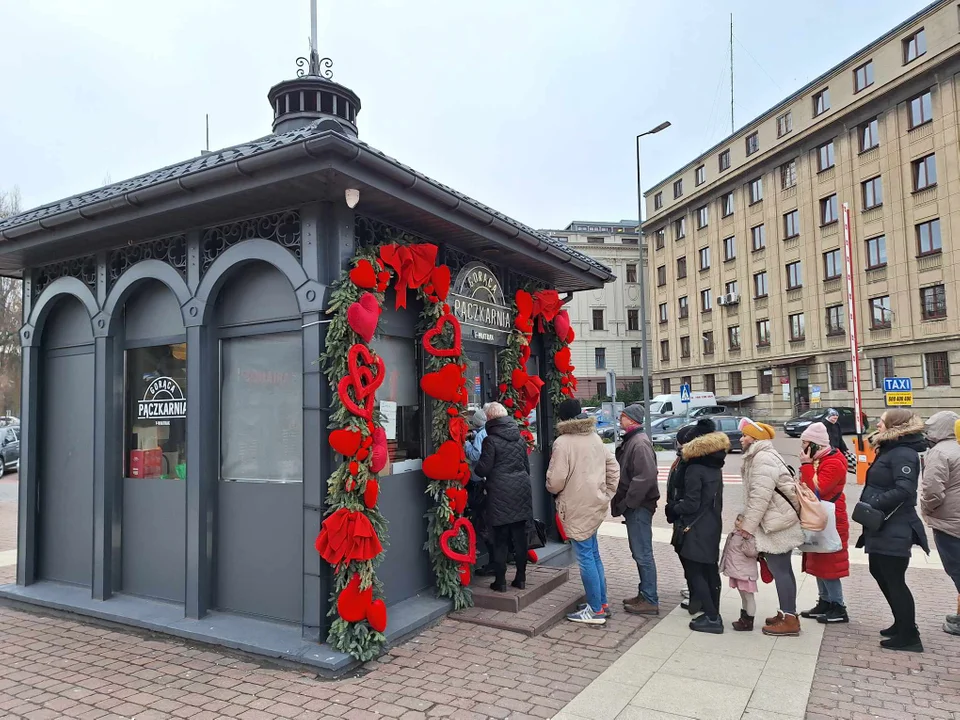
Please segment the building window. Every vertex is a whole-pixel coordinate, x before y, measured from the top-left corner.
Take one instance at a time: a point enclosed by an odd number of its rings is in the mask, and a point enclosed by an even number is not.
[[[720,201],[722,217],[728,217],[734,214],[734,196],[732,191],[722,196]]]
[[[838,221],[837,195],[835,194],[820,200],[821,225],[824,226]]]
[[[675,181],[673,185],[673,189],[674,199],[681,197],[683,193],[683,182],[682,178]]]
[[[927,49],[926,47],[925,30],[922,28],[902,41],[903,53],[903,63],[907,64],[925,54]]]
[[[938,218],[933,220],[916,225],[917,245],[919,256],[940,253],[942,249],[940,227],[940,222]]]
[[[813,116],[816,117],[830,109],[830,105],[829,88],[825,88],[813,95]]]
[[[695,185],[699,186],[705,183],[705,165],[701,165],[695,169]]]
[[[669,340],[661,340],[660,343],[660,355],[661,361],[669,361],[670,356],[669,351]]]
[[[768,369],[763,370],[758,370],[758,390],[759,394],[772,394],[772,383],[773,379],[772,370]]]
[[[876,117],[859,126],[858,130],[859,152],[863,153],[880,146],[878,117]]]
[[[842,273],[842,264],[840,250],[835,250],[823,253],[824,274],[824,280],[833,280],[841,277]]]
[[[641,348],[635,347],[631,349],[631,365],[633,369],[637,369],[641,368],[642,364],[642,352]]]
[[[587,238],[588,244],[605,244],[605,238],[603,237],[592,236]]]
[[[221,427],[220,465],[221,478],[225,481],[250,482],[302,482],[302,379],[303,375],[301,334],[297,332],[224,339],[221,343],[220,423]]]
[[[848,383],[846,365],[845,361],[829,362],[828,365],[830,386],[831,390],[841,391],[848,389]]]
[[[835,305],[826,308],[826,332],[827,336],[835,336],[844,334],[843,316],[843,305]]]
[[[710,266],[711,259],[709,246],[699,249],[699,269],[702,271],[708,270]]]
[[[783,215],[784,223],[784,239],[789,239],[799,236],[800,232],[800,227],[799,210],[793,210]]]
[[[754,282],[754,298],[760,298],[767,297],[768,293],[768,280],[766,270],[758,273],[754,274],[753,278]]]
[[[790,341],[800,341],[805,339],[804,315],[802,312],[797,314],[792,314],[789,316],[790,332]]]
[[[687,274],[687,264],[686,257],[682,256],[676,260],[677,266],[677,278],[680,279],[686,278]]]
[[[861,91],[874,83],[873,64],[871,60],[866,63],[858,67],[854,71],[854,83],[855,93]]]
[[[600,370],[605,369],[606,365],[605,358],[605,348],[599,347],[595,349],[595,363],[596,369]]]
[[[893,357],[888,356],[886,357],[873,358],[873,375],[874,387],[879,389],[883,387],[883,379],[896,377],[894,366],[894,361]]]
[[[887,262],[887,258],[885,244],[885,236],[882,235],[877,237],[866,240],[867,250],[867,270],[886,266]]]
[[[637,283],[637,264],[626,264],[626,283]]]
[[[716,391],[716,376],[713,374],[704,374],[703,378],[704,382],[704,388],[706,392],[715,393]]]
[[[739,370],[734,372],[730,372],[728,380],[730,387],[730,391],[732,395],[739,395],[743,393],[742,378],[742,374]]]
[[[862,183],[862,201],[864,210],[868,210],[879,206],[883,204],[882,178],[878,176]]]
[[[701,304],[701,312],[705,313],[712,312],[712,304],[711,289],[705,289],[700,292]]]
[[[628,325],[628,331],[640,331],[639,313],[639,309],[628,309],[627,313]]]
[[[760,347],[765,347],[770,345],[771,341],[771,325],[769,319],[756,321],[757,341],[757,345]]]
[[[869,299],[871,329],[883,329],[892,327],[892,314],[889,295],[882,296]]]
[[[729,281],[725,284],[725,293],[729,295],[733,294],[735,296],[738,292],[738,282],[735,280]]]
[[[786,265],[787,290],[797,289],[802,287],[802,270],[800,261],[795,261]]]
[[[592,327],[594,331],[604,331],[604,309],[592,309]]]
[[[946,318],[947,312],[945,290],[945,286],[941,284],[928,287],[921,288],[920,292],[922,319],[926,320]]]
[[[924,355],[924,362],[926,381],[927,386],[950,386],[950,369],[948,353],[944,352],[937,353],[929,353]]]
[[[730,158],[730,153],[729,149],[720,152],[718,156],[718,161],[719,171],[722,172],[730,168],[731,163]]]
[[[689,358],[691,354],[690,349],[690,340],[689,336],[682,336],[680,339],[680,358]]]
[[[728,345],[731,350],[739,350],[741,346],[740,326],[731,326],[727,328],[728,340]]]
[[[658,250],[663,249],[665,245],[665,228],[660,228],[655,231],[654,235],[655,239],[655,249]]]
[[[662,191],[658,192],[654,195],[654,204],[655,210],[662,209],[663,205],[663,195]]]
[[[130,349],[126,351],[126,376],[125,391],[126,403],[125,426],[125,478],[166,478],[184,480],[186,469],[186,344],[171,344]]]
[[[835,149],[834,140],[830,141],[822,145],[817,148],[818,168],[818,172],[822,172],[835,166]]]
[[[671,394],[671,383],[669,379],[663,379],[659,382],[661,382],[661,394],[667,394],[667,395]]]
[[[931,154],[912,162],[912,172],[914,193],[937,184],[937,178],[935,154]]]
[[[658,287],[665,286],[667,281],[666,274],[666,265],[662,265],[657,268],[657,283]]]
[[[781,115],[776,118],[777,126],[777,134],[778,138],[782,137],[792,131],[792,113],[789,111]]]
[[[909,127],[911,130],[932,120],[932,96],[929,90],[909,101]]]
[[[668,303],[660,303],[658,306],[658,315],[659,323],[663,324],[668,322]]]
[[[703,355],[713,355],[715,350],[714,343],[714,339],[713,332],[709,331],[702,334],[703,346]]]
[[[780,166],[780,171],[781,189],[784,190],[795,186],[797,181],[797,162],[795,159],[787,162]]]
[[[687,296],[683,296],[678,299],[678,319],[685,319],[689,317],[689,307],[688,300]]]
[[[736,257],[736,252],[735,237],[728,237],[723,240],[724,256],[724,261],[727,262],[734,260]]]
[[[762,176],[751,181],[748,186],[749,190],[749,199],[751,206],[763,200],[763,191]]]
[[[709,223],[709,209],[706,205],[696,209],[696,214],[697,228],[700,229],[707,227]]]
[[[674,226],[675,240],[679,240],[685,238],[685,217],[682,217],[674,221]]]
[[[751,247],[753,252],[756,252],[765,248],[765,227],[763,224],[756,226],[751,228]]]
[[[759,150],[759,137],[758,132],[754,132],[746,137],[745,141],[746,147],[746,155],[748,156],[753,154]]]

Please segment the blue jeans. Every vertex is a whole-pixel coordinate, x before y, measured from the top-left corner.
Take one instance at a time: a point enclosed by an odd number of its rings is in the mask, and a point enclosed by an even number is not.
[[[648,509],[640,508],[638,509],[627,509],[624,514],[631,553],[637,565],[640,579],[639,588],[639,594],[649,603],[653,605],[659,605],[657,590],[657,573],[653,550],[652,527],[653,514]]]
[[[571,540],[577,557],[581,578],[585,591],[588,605],[595,612],[600,612],[603,605],[607,605],[607,593],[604,569],[600,555],[597,535],[595,534],[583,541]]]
[[[817,583],[819,598],[827,602],[844,605],[842,584],[840,579],[823,579],[817,578]]]

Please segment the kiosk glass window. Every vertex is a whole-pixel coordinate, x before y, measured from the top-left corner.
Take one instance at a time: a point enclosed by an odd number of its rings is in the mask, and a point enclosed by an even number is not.
[[[126,376],[125,397],[125,476],[131,478],[186,478],[186,347],[185,343],[130,349],[126,351],[125,372]]]
[[[384,360],[386,376],[375,395],[383,426],[386,432],[388,449],[388,464],[382,474],[390,475],[420,470],[422,455],[421,451],[422,439],[416,346],[409,338],[397,337],[382,337],[371,342],[371,347]],[[484,381],[482,374],[488,371],[493,372],[494,368],[482,368],[478,363],[472,366],[468,384],[472,399],[476,396],[476,405],[483,404],[478,390],[474,396],[476,378]]]
[[[229,339],[221,341],[221,479],[225,481],[246,482],[302,482],[302,343],[300,333],[279,333]]]

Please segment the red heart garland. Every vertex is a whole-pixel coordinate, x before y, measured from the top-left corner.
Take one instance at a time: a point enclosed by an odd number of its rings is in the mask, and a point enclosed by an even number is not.
[[[383,633],[386,629],[387,625],[387,609],[383,600],[379,598],[371,603],[366,612],[366,618],[371,628],[377,632]]]
[[[448,424],[451,440],[459,444],[463,444],[469,431],[469,424],[462,417],[456,416],[455,417],[451,417]]]
[[[470,480],[471,476],[471,472],[469,463],[464,459],[460,464],[459,474],[456,479],[460,481],[463,486],[466,486]]]
[[[471,583],[471,566],[465,563],[460,565],[459,572],[459,579],[462,585],[467,586]]]
[[[376,390],[383,383],[385,376],[385,367],[382,358],[373,354],[367,347],[361,344],[354,344],[348,352],[348,369],[349,375],[341,379],[338,385],[338,394],[343,405],[354,415],[371,421],[373,413],[372,399]],[[365,365],[358,364],[358,359],[362,359]],[[374,367],[378,371],[374,374],[370,367]],[[348,392],[353,389],[353,398]]]
[[[358,301],[350,305],[347,311],[347,321],[352,330],[367,343],[371,341],[376,331],[381,312],[381,308],[376,296],[369,292],[363,294]]]
[[[468,494],[465,488],[446,488],[445,493],[450,502],[451,509],[458,515],[462,515],[466,508],[468,498]]]
[[[531,351],[530,347],[528,343],[524,343],[521,347],[520,353],[519,362],[520,367],[526,367],[528,361],[531,355]]]
[[[461,444],[450,440],[441,444],[436,453],[427,456],[422,463],[422,471],[428,478],[438,481],[446,481],[458,479],[461,470],[460,466],[464,456],[464,450]]]
[[[434,327],[425,332],[422,341],[423,346],[426,352],[436,357],[458,357],[462,352],[462,329],[459,320],[454,316],[449,314],[445,314],[438,319]],[[442,335],[444,328],[447,324],[451,325],[453,329],[453,344],[452,348],[436,348],[432,343],[433,339]]]
[[[554,330],[557,337],[561,340],[565,340],[571,328],[570,320],[568,312],[566,310],[562,310],[557,315],[554,321]]]
[[[444,555],[454,562],[465,563],[472,565],[476,562],[476,535],[475,530],[472,524],[468,519],[462,517],[455,520],[451,529],[441,533],[439,541],[440,548]],[[461,529],[466,532],[468,543],[468,550],[466,554],[456,552],[449,545],[450,541],[458,536]]]
[[[333,430],[329,435],[329,443],[335,452],[345,457],[352,457],[358,453],[362,439],[362,435],[360,431],[352,428]]]
[[[563,347],[554,354],[554,364],[557,370],[561,372],[571,372],[571,351],[569,347]]]
[[[371,464],[370,469],[375,474],[381,472],[387,464],[388,458],[388,447],[386,433],[382,427],[377,427],[373,433],[373,439]]]
[[[445,265],[441,265],[434,268],[431,273],[431,282],[433,286],[435,295],[440,302],[445,302],[448,296],[451,282],[451,272],[449,267]]]
[[[350,280],[358,287],[365,289],[374,289],[377,285],[377,274],[372,264],[366,259],[362,259],[357,264],[349,273]]]
[[[517,368],[512,371],[511,380],[512,384],[515,389],[520,389],[525,385],[530,378],[526,371],[520,368]]]
[[[337,611],[341,618],[347,622],[358,622],[366,618],[368,609],[372,601],[373,585],[364,590],[360,590],[361,578],[359,574],[355,573],[346,587],[342,590],[337,599]]]
[[[379,482],[375,479],[369,479],[366,484],[366,486],[363,494],[364,504],[368,509],[372,509],[376,507],[379,491]]]
[[[523,290],[518,290],[515,295],[515,303],[517,307],[517,314],[519,318],[523,318],[529,320],[533,314],[534,304],[532,296],[527,292]]]
[[[459,365],[451,363],[438,370],[440,371],[425,374],[421,380],[420,384],[425,393],[435,399],[446,402],[457,402],[465,394],[463,368]]]

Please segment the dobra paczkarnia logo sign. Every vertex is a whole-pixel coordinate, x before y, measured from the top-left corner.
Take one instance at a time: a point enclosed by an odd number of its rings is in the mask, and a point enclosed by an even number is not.
[[[164,376],[155,379],[149,384],[142,399],[137,402],[137,415],[139,420],[148,420],[163,421],[186,417],[187,402],[178,383],[172,378]]]
[[[454,313],[463,325],[470,327],[474,338],[488,342],[496,342],[504,337],[500,333],[509,333],[514,325],[510,309],[506,305],[501,285],[494,272],[480,262],[474,262],[466,265],[458,274],[455,282],[451,299]]]

